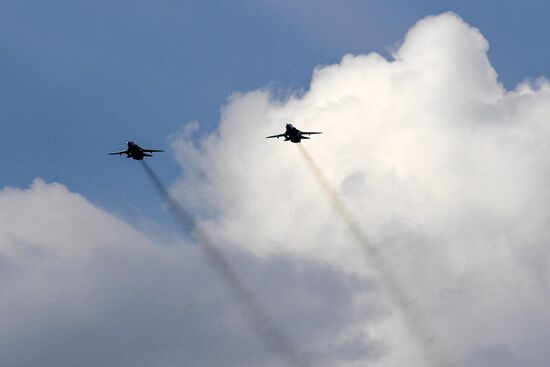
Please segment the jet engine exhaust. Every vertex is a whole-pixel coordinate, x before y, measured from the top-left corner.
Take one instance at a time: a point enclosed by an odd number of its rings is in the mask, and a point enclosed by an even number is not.
[[[376,247],[371,244],[367,236],[360,227],[357,221],[341,199],[338,193],[317,164],[302,144],[297,144],[300,151],[309,168],[322,188],[325,195],[338,214],[346,224],[352,237],[364,252],[367,260],[379,274],[384,291],[388,294],[390,300],[398,310],[405,323],[411,335],[422,349],[431,367],[448,367],[453,366],[437,345],[436,339],[425,324],[422,314],[400,284],[393,270]]]
[[[303,355],[299,354],[289,339],[280,329],[276,327],[267,313],[256,300],[252,293],[246,288],[235,270],[202,228],[196,224],[192,216],[174,199],[160,179],[145,161],[140,161],[146,173],[162,198],[168,204],[169,208],[177,223],[181,225],[184,232],[190,231],[199,243],[209,264],[215,269],[228,287],[241,308],[241,312],[250,324],[254,332],[263,343],[266,349],[285,358],[290,366],[305,367],[310,365]]]

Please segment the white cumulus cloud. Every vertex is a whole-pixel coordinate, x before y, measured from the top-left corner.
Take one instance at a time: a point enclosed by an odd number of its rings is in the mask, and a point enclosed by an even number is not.
[[[202,139],[193,138],[197,123],[185,125],[172,142],[184,174],[172,188],[190,212],[198,214],[203,229],[226,256],[248,290],[297,351],[313,365],[394,367],[409,366],[547,366],[550,360],[547,342],[550,338],[549,194],[550,83],[543,78],[505,90],[487,58],[488,44],[480,32],[451,13],[423,19],[410,30],[390,61],[377,54],[344,56],[340,64],[317,67],[308,90],[279,100],[266,89],[232,96],[224,108],[218,130]],[[62,185],[36,180],[28,189],[2,188],[0,199],[0,365],[5,366],[287,366],[284,357],[266,349],[219,276],[191,239],[169,244],[104,211]],[[281,132],[286,122],[293,122],[299,129],[324,131],[301,145],[317,164],[323,177],[318,176],[295,145],[263,137]]]
[[[352,214],[353,219],[380,253],[392,277],[396,280],[418,319],[412,320],[388,293],[379,300],[381,307],[394,311],[356,321],[355,326],[326,337],[341,341],[362,334],[369,337],[355,343],[355,350],[367,350],[371,340],[377,340],[384,348],[373,351],[372,366],[425,366],[434,350],[451,364],[467,366],[547,366],[550,360],[547,342],[550,337],[550,272],[549,268],[550,202],[547,187],[550,180],[550,83],[545,79],[520,84],[512,91],[501,86],[487,56],[489,44],[479,31],[452,13],[422,19],[410,30],[390,61],[377,54],[345,55],[339,64],[316,67],[308,90],[280,101],[266,89],[232,96],[223,110],[218,130],[197,142],[193,137],[193,125],[188,126],[172,141],[184,173],[174,188],[186,206],[201,214],[210,233],[230,247],[245,250],[267,259],[282,255],[303,261],[322,262],[343,273],[388,289],[379,270],[349,231],[349,224],[336,212],[295,145],[263,137],[283,131],[285,122],[292,122],[303,131],[320,130],[324,133],[302,143]],[[367,352],[353,360],[333,357],[333,365],[362,365],[371,355]],[[357,287],[352,298],[356,301],[371,297],[369,288]],[[414,329],[418,323],[433,337],[432,342],[421,339]],[[314,356],[323,349],[305,340],[302,345]],[[357,314],[352,301],[344,312]]]
[[[102,210],[60,184],[49,184],[37,179],[28,190],[4,188],[0,193],[0,365],[13,367],[34,366],[206,366],[286,366],[284,356],[268,351],[256,335],[216,272],[204,259],[197,244],[166,245]],[[371,282],[364,283],[355,277],[344,275],[327,265],[312,261],[298,261],[287,256],[260,259],[240,249],[228,249],[226,255],[273,323],[283,331],[299,352],[308,357],[309,346],[319,346],[319,353],[310,360],[332,361],[377,358],[383,353],[384,343],[366,333],[348,334],[360,320],[377,318],[387,312],[375,296],[380,290]],[[357,288],[374,297],[361,301],[357,312],[347,312],[358,303],[354,295]],[[156,195],[152,186],[149,195]],[[346,337],[332,339],[333,335]]]

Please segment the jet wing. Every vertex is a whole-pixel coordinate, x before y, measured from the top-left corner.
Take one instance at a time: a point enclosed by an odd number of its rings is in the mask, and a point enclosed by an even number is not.
[[[315,134],[322,134],[322,132],[301,132],[301,134],[308,134],[306,135]]]
[[[283,137],[285,136],[284,132],[283,134],[279,134],[266,137],[267,138],[278,138]]]
[[[160,150],[148,149],[142,149],[143,152],[149,152],[147,153],[158,152],[164,152],[164,150]]]
[[[120,151],[109,153],[109,155],[115,155],[119,154],[117,155],[127,154],[128,152],[128,150],[123,150],[125,151]]]

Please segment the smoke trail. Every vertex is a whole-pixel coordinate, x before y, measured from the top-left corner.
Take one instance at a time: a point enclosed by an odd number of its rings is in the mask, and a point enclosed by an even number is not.
[[[350,211],[345,205],[337,192],[323,173],[320,168],[303,146],[301,144],[297,144],[300,151],[307,164],[322,187],[324,192],[334,208],[347,225],[352,236],[366,254],[367,259],[378,273],[382,281],[383,288],[389,296],[392,303],[397,307],[407,326],[411,334],[416,340],[422,348],[431,366],[435,367],[452,366],[450,362],[443,354],[437,345],[436,340],[425,324],[421,312],[414,304],[406,292],[400,285],[397,278],[391,268],[376,247],[371,244],[367,236],[361,229]]]
[[[306,367],[310,365],[303,356],[299,354],[290,341],[274,324],[268,315],[255,299],[251,293],[243,284],[237,273],[220,251],[211,240],[205,231],[198,226],[193,219],[171,195],[158,177],[145,161],[141,161],[144,169],[161,196],[168,205],[175,219],[182,227],[185,232],[191,231],[199,243],[209,263],[219,274],[231,291],[233,296],[240,304],[242,313],[252,326],[253,330],[262,341],[268,350],[284,357],[291,366]]]

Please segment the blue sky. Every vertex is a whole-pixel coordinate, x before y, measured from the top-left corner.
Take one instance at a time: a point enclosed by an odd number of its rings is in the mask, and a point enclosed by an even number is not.
[[[386,56],[413,24],[424,16],[452,10],[481,31],[490,43],[489,55],[501,81],[508,88],[525,79],[549,74],[550,56],[547,46],[549,3],[545,1],[414,1],[130,1],[18,1],[3,1],[0,14],[0,81],[2,141],[0,149],[1,186],[27,187],[35,177],[62,183],[99,205],[128,218],[148,217],[162,213],[158,200],[134,162],[107,156],[106,152],[123,148],[126,139],[132,139],[146,147],[167,149],[169,138],[187,121],[198,120],[203,134],[216,128],[220,110],[230,93],[269,86],[283,94],[291,90],[306,89],[314,66],[338,62],[344,54],[378,52]],[[166,181],[173,181],[181,171],[168,152],[151,161]]]
[[[314,365],[433,366],[455,365],[472,367],[549,366],[550,230],[550,82],[547,78],[506,93],[519,82],[549,75],[548,18],[550,5],[542,1],[233,1],[21,1],[0,3],[0,122],[2,129],[0,169],[0,365],[95,366],[278,366],[302,356]],[[200,217],[195,223],[203,238],[181,235],[138,162],[106,154],[123,147],[128,138],[145,147],[169,150],[147,160],[187,211]],[[291,119],[297,126],[325,132],[298,146],[265,138]],[[191,137],[176,133],[189,122],[198,121],[199,131]],[[219,257],[203,243],[219,247],[221,258],[205,261],[204,254]]]

